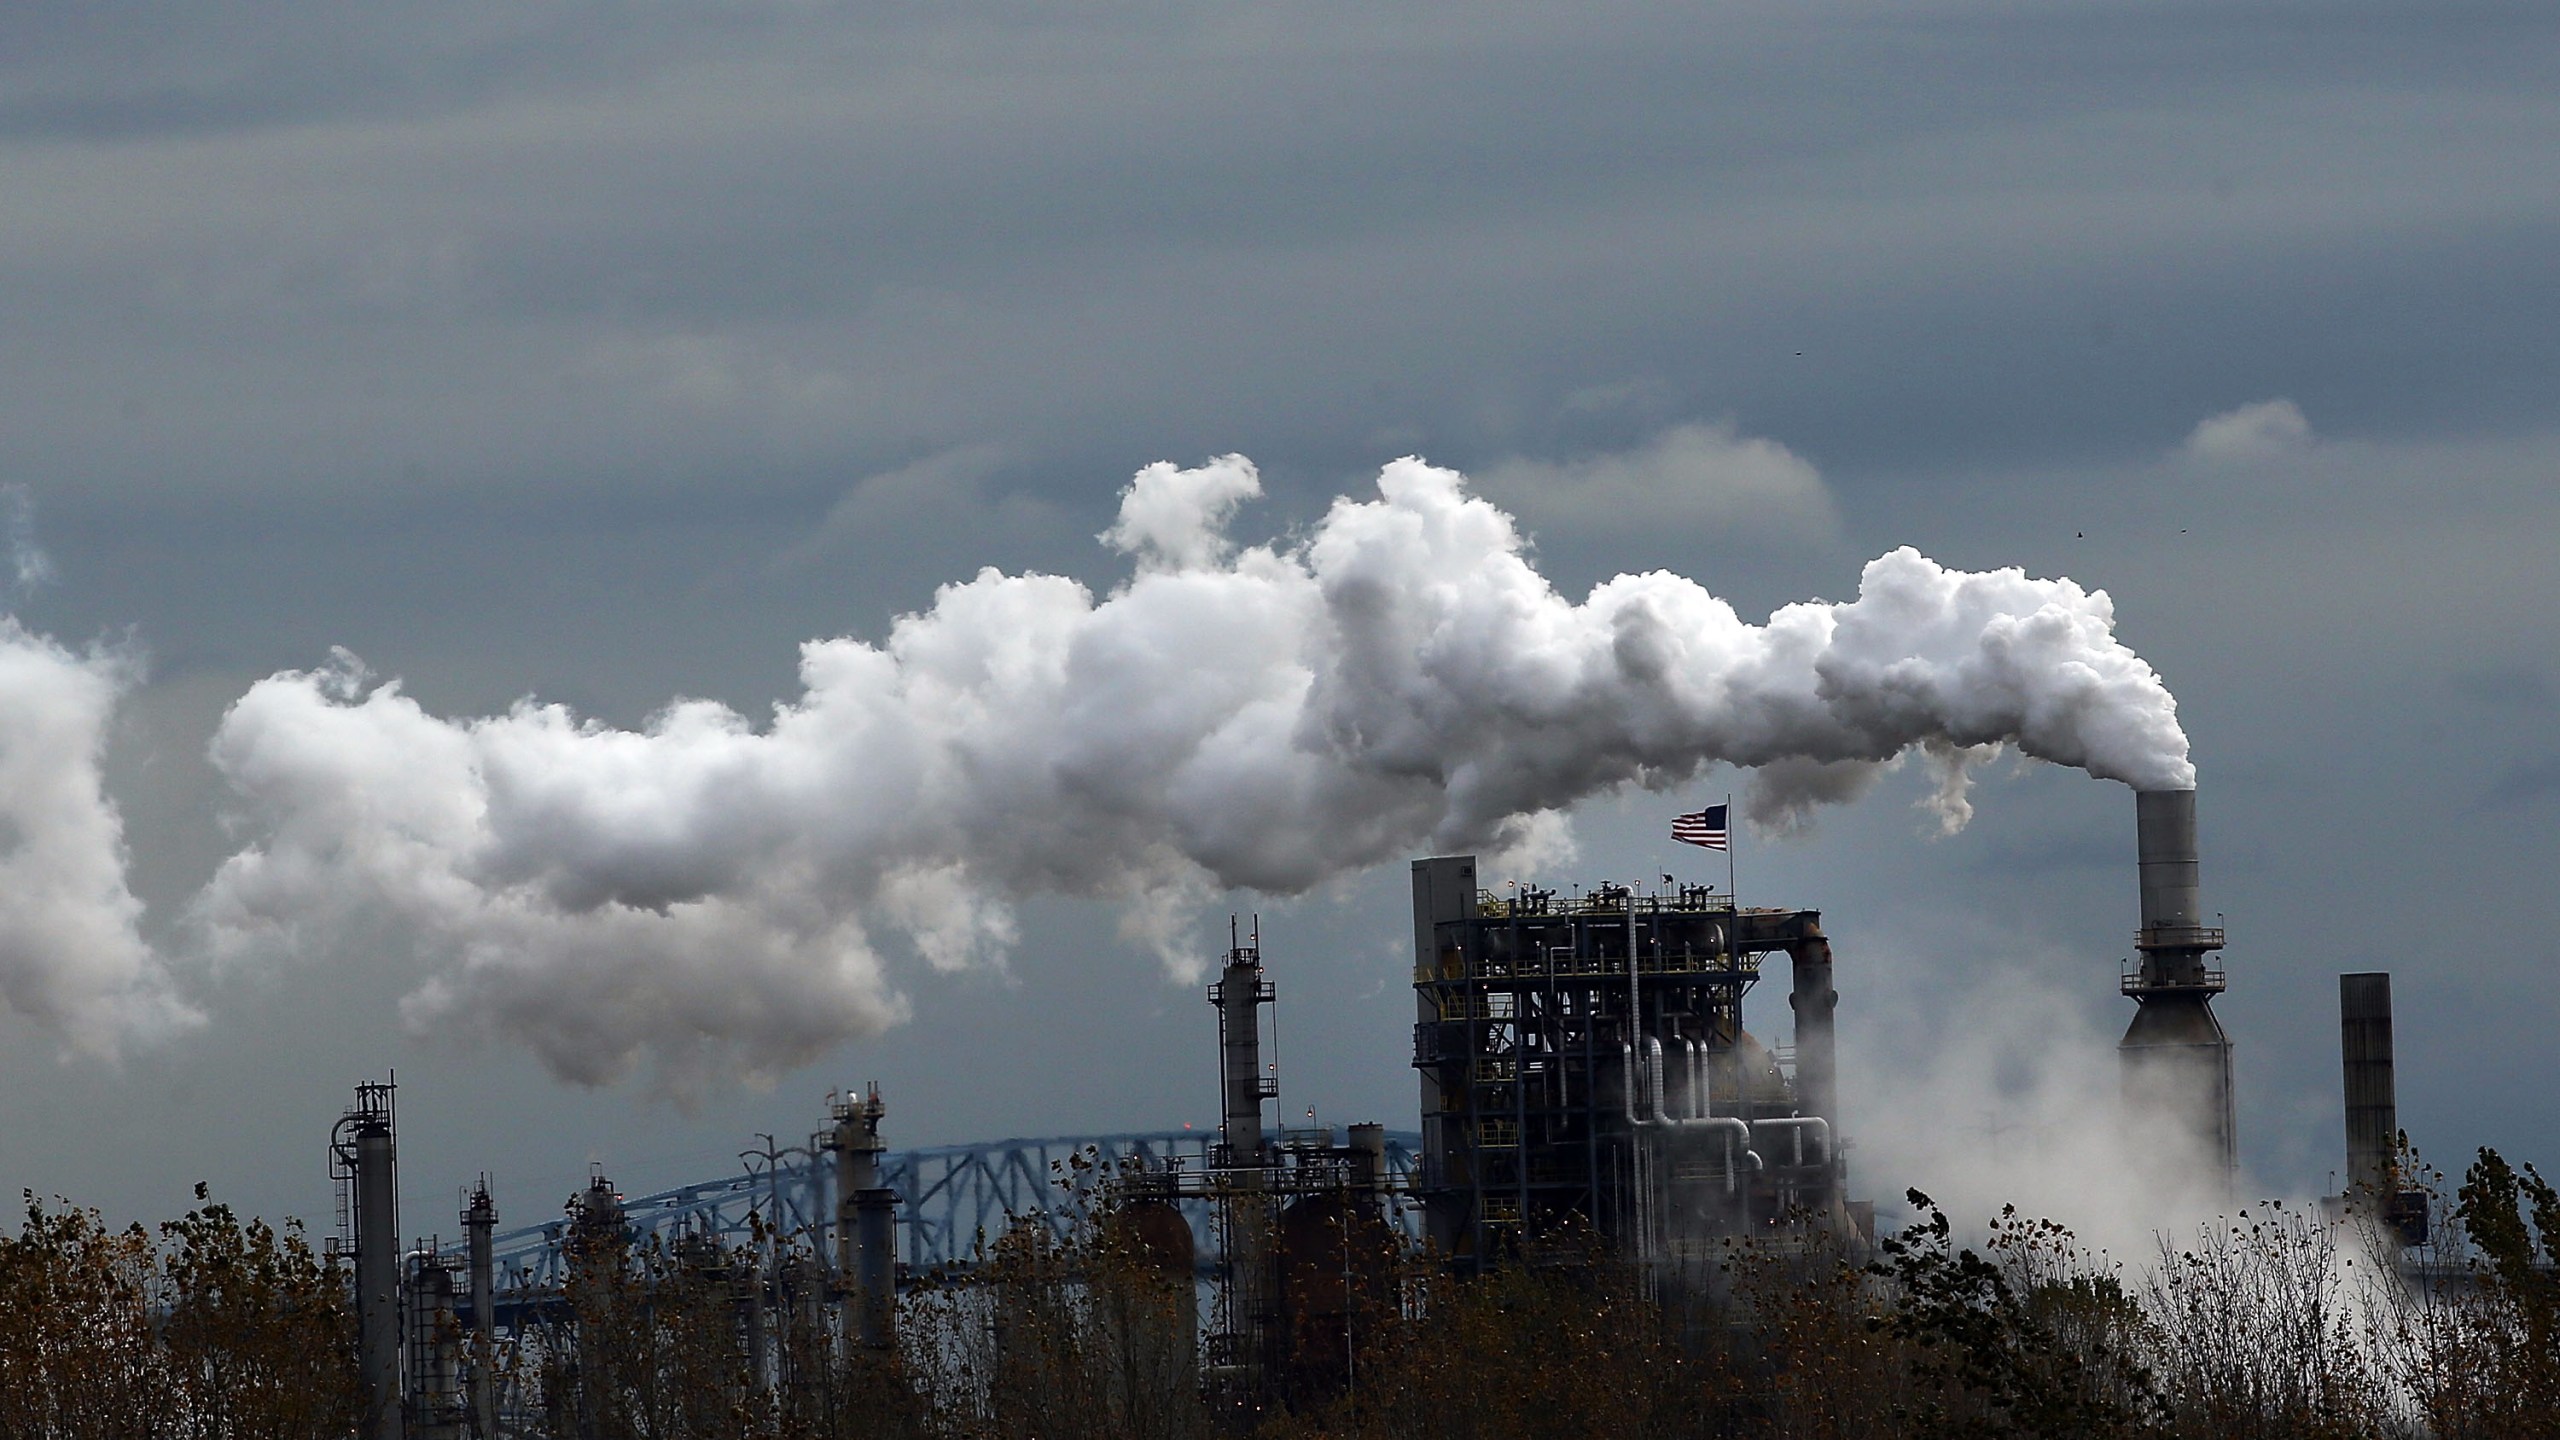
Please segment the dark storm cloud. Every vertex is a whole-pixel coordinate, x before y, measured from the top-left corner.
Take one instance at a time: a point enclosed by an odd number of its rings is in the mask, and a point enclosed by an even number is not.
[[[2549,257],[2560,234],[2560,24],[2547,5],[1356,6],[280,3],[17,5],[0,15],[0,479],[31,486],[61,578],[22,617],[71,643],[130,631],[151,662],[106,760],[152,937],[231,849],[203,749],[225,707],[259,679],[351,645],[441,716],[496,713],[527,692],[628,727],[677,694],[758,707],[794,691],[794,647],[816,636],[874,635],[983,563],[1099,578],[1092,539],[1139,464],[1250,452],[1274,494],[1240,539],[1286,537],[1401,452],[1509,479],[1561,590],[1656,565],[1703,577],[1745,610],[1853,590],[1861,561],[1908,540],[1951,562],[2106,585],[2127,638],[2162,665],[2207,776],[2208,895],[2249,938],[2230,997],[2253,1161],[2301,1177],[2336,1162],[2283,1118],[2332,1104],[2331,971],[2379,963],[2404,974],[2405,1115],[2446,1135],[2560,1145],[2550,1120],[2482,1108],[2421,1056],[2487,1051],[2477,995],[2547,1016],[2560,987],[2527,962],[2554,923],[2537,870],[2550,842],[2547,572],[2559,465]],[[0,1055],[0,1130],[43,1171],[0,1177],[154,1207],[197,1172],[314,1214],[301,1160],[347,1080],[400,1060],[428,1187],[491,1162],[529,1174],[567,1142],[663,1156],[671,1121],[556,1096],[521,1057],[402,1049],[391,1014],[415,979],[353,945],[334,968],[189,981],[213,1024],[71,1106],[47,1054]],[[2098,1033],[2122,1023],[2105,969],[2129,927],[2124,817],[2057,775],[1989,773],[1971,836],[1940,842],[1902,812],[1912,774],[1786,847],[1754,841],[1745,881],[1825,908],[1855,963],[1848,1007],[1959,1007],[1978,953],[2033,954]],[[1095,915],[1032,907],[1016,983],[905,970],[916,1019],[857,1056],[891,1081],[902,1138],[1186,1118],[1161,1076],[1203,1019]],[[1293,1029],[1328,1110],[1409,1113],[1393,955],[1393,875],[1286,911]],[[1798,517],[1723,514],[1688,452],[1761,456]],[[1654,872],[1651,811],[1601,807],[1573,879]],[[2456,954],[2402,944],[2372,898],[2416,894],[2462,909],[2477,931]],[[735,1106],[706,1117],[659,1179],[706,1174],[783,1111]],[[2298,443],[2193,448],[2202,422],[2282,401],[2304,417]],[[2406,843],[2359,841],[2388,806]],[[2519,1093],[2552,1078],[2510,1057]]]
[[[2319,26],[2284,8],[1879,11],[1853,7],[1411,13],[1305,7],[1238,14],[1171,6],[1026,10],[664,5],[514,9],[452,5],[391,19],[318,7],[30,12],[15,19],[20,209],[5,264],[29,458],[88,487],[167,494],[174,474],[239,495],[417,484],[684,486],[704,467],[766,489],[798,461],[881,469],[991,438],[1101,460],[1249,445],[1273,464],[1353,469],[1400,442],[1470,463],[1642,437],[1566,417],[1567,396],[1619,383],[1652,385],[1675,414],[1729,415],[1831,463],[1936,455],[1980,462],[2150,450],[2235,394],[2280,393],[2378,430],[2512,423],[2554,379],[2531,283],[2553,236],[2546,48],[2529,11],[2363,12]]]

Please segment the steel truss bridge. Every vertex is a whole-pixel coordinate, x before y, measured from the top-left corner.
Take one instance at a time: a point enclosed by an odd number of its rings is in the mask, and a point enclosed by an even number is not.
[[[1035,1218],[1061,1239],[1077,1219],[1072,1183],[1078,1176],[1132,1165],[1158,1171],[1204,1171],[1218,1131],[1175,1130],[1015,1139],[888,1152],[882,1156],[883,1183],[901,1195],[902,1264],[911,1274],[972,1264],[981,1239],[994,1240],[1017,1218]],[[833,1229],[832,1160],[812,1147],[792,1147],[749,1158],[767,1161],[740,1174],[621,1200],[627,1227],[637,1242],[671,1244],[683,1236],[709,1236],[733,1248],[780,1239],[826,1257]],[[555,1291],[566,1274],[563,1244],[570,1224],[563,1218],[499,1233],[492,1242],[501,1290]],[[1204,1273],[1214,1271],[1222,1252],[1211,1199],[1192,1196],[1180,1199]],[[1415,1132],[1387,1133],[1387,1166],[1397,1191],[1409,1186],[1422,1138]],[[1419,1235],[1419,1218],[1399,1203],[1393,1211],[1409,1235]],[[1275,1138],[1282,1144],[1314,1137],[1287,1130]]]

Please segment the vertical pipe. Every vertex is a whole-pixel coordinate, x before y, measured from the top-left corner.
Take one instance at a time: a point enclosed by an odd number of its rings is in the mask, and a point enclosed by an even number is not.
[[[472,1309],[473,1347],[469,1406],[478,1440],[493,1440],[496,1435],[496,1400],[493,1237],[497,1214],[484,1177],[471,1196],[462,1219],[466,1237],[470,1301]]]
[[[367,1440],[401,1440],[403,1425],[400,1379],[396,1146],[388,1086],[361,1086],[352,1139],[362,1436]]]
[[[2392,1004],[2388,972],[2341,974],[2340,985],[2345,1126],[2348,1161],[2348,1198],[2353,1205],[2386,1201],[2397,1144],[2396,1093]]]
[[[1651,1267],[1655,1258],[1654,1229],[1654,1154],[1647,1122],[1661,1119],[1658,1109],[1647,1107],[1654,1086],[1647,1070],[1642,1031],[1642,1010],[1638,960],[1630,947],[1627,970],[1626,1071],[1630,1189],[1635,1203],[1633,1257],[1642,1271],[1649,1295],[1653,1280]]]
[[[1680,1105],[1684,1119],[1705,1118],[1707,1090],[1701,1081],[1704,1047],[1698,1042],[1686,1037],[1674,1037],[1680,1057],[1678,1072],[1681,1086]]]

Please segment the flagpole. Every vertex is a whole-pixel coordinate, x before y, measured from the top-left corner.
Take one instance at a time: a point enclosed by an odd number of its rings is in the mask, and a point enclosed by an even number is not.
[[[1738,918],[1740,909],[1735,876],[1735,852],[1738,842],[1738,827],[1732,814],[1732,796],[1729,791],[1726,804],[1726,849],[1728,857],[1728,893]]]

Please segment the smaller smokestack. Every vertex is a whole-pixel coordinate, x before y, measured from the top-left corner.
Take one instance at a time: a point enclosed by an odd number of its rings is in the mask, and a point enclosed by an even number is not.
[[[2351,1205],[2386,1200],[2397,1145],[2396,1088],[2390,974],[2383,972],[2341,974],[2340,989],[2344,1110],[2348,1163],[2347,1194]]]
[[[1839,996],[1834,986],[1833,956],[1827,939],[1816,930],[1788,945],[1792,968],[1792,986],[1789,1002],[1795,1014],[1796,1078],[1799,1108],[1804,1115],[1819,1116],[1838,1126],[1837,1073],[1835,1019]]]

